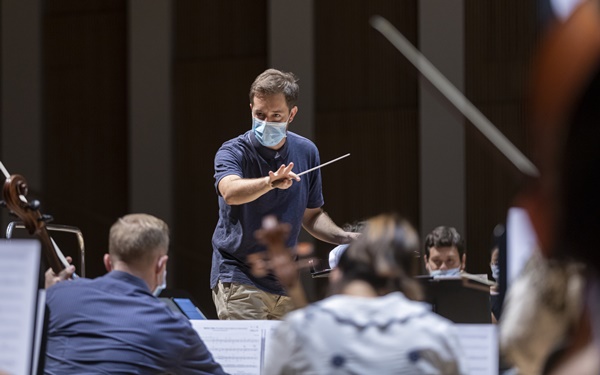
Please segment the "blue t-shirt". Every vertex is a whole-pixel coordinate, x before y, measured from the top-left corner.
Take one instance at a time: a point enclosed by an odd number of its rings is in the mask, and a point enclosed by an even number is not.
[[[213,252],[211,275],[211,288],[215,287],[218,281],[225,282],[235,282],[247,285],[252,285],[271,293],[284,295],[285,291],[273,274],[263,278],[254,277],[246,260],[247,255],[265,250],[264,246],[258,244],[254,236],[255,231],[261,228],[263,216],[275,215],[280,222],[290,223],[292,229],[286,246],[295,247],[301,229],[304,212],[308,208],[320,208],[323,204],[320,169],[302,176],[300,182],[294,181],[291,187],[285,190],[275,188],[252,202],[239,205],[227,205],[218,190],[218,185],[223,176],[234,175],[244,178],[258,178],[268,176],[269,171],[275,171],[283,164],[294,163],[293,172],[298,173],[319,165],[320,161],[318,151],[313,142],[292,132],[287,131],[287,139],[283,147],[276,151],[263,146],[256,140],[252,131],[248,132],[224,143],[218,151],[215,158],[215,186],[217,190],[219,207],[219,219],[212,238]]]
[[[58,283],[47,290],[47,305],[49,312],[49,321],[45,368],[45,375],[92,374],[161,374],[169,373],[186,375],[225,374],[220,365],[215,362],[211,354],[190,323],[183,315],[172,312],[167,306],[153,296],[143,280],[127,272],[114,271],[92,280],[83,278]]]

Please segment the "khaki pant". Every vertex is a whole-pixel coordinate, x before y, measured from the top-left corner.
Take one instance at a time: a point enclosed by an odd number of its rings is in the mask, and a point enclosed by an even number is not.
[[[285,314],[293,309],[293,305],[290,297],[269,293],[252,286],[235,283],[222,283],[220,280],[212,292],[213,300],[214,301],[219,319],[224,320],[281,320]]]

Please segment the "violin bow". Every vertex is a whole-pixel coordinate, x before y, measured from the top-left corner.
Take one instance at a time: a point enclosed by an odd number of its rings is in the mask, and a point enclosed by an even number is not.
[[[437,68],[386,19],[376,14],[370,20],[371,26],[382,34],[407,59],[411,62],[426,79],[476,127],[483,136],[487,139],[523,174],[530,177],[539,177],[539,170],[513,143],[492,124],[490,120],[477,109]]]

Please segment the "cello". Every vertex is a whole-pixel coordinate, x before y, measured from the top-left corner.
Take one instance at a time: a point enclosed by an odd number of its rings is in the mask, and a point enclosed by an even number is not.
[[[30,235],[35,236],[41,243],[42,251],[45,261],[57,276],[64,269],[70,266],[69,262],[60,251],[50,236],[46,227],[46,223],[52,220],[52,217],[41,213],[40,208],[40,202],[36,200],[28,201],[27,196],[29,188],[26,180],[23,176],[16,174],[10,175],[4,166],[0,161],[0,169],[6,178],[2,190],[2,205],[6,206],[9,210],[19,218],[27,229]]]

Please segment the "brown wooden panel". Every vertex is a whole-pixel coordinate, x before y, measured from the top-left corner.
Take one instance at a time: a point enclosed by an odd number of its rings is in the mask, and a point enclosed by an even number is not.
[[[349,152],[350,157],[322,170],[322,174],[325,203],[324,207],[338,224],[366,218],[385,212],[398,212],[414,223],[418,223],[419,216],[418,165],[418,127],[417,110],[353,111],[318,115],[318,143],[322,161],[326,161]]]
[[[268,17],[266,0],[249,1],[243,0],[204,1],[190,0],[179,0],[174,3],[176,21],[174,25],[175,39],[175,59],[179,61],[192,60],[190,61],[217,59],[225,60],[235,58],[245,59],[249,57],[266,57],[267,47],[267,35]]]
[[[46,189],[43,196],[43,210],[54,215],[57,223],[77,226],[83,231],[87,249],[87,275],[93,277],[103,274],[102,256],[107,250],[108,229],[117,217],[127,212],[127,126],[126,71],[127,67],[126,48],[126,2],[97,0],[88,2],[70,1],[46,1],[43,18],[43,119],[45,127],[44,178]]]
[[[212,317],[216,316],[209,286],[209,280],[212,251],[211,239],[218,217],[217,195],[214,188],[213,167],[214,155],[222,143],[250,129],[251,123],[248,94],[250,86],[255,77],[267,67],[267,8],[265,0],[248,2],[236,0],[212,2],[189,0],[174,2],[175,23],[174,28],[175,45],[173,74],[174,141],[175,209],[175,229],[172,256],[176,272],[174,276],[174,287],[184,289],[193,294],[207,314]]]
[[[415,44],[417,39],[417,1],[370,0],[349,2],[333,1],[315,2],[316,94],[316,143],[320,150],[322,162],[348,152],[352,153],[352,157],[322,171],[325,209],[339,225],[386,212],[397,212],[405,216],[417,227],[419,220],[419,149],[418,126],[418,77],[415,70],[393,47],[384,37],[370,27],[369,18],[376,13],[384,16]],[[325,257],[331,246],[319,243],[319,257]]]
[[[378,0],[374,1],[363,0],[349,2],[333,1],[315,2],[316,94],[317,109],[318,113],[352,109],[356,110],[371,109],[417,108],[417,73],[408,62],[401,56],[387,40],[370,26],[369,19],[372,15],[379,14],[385,17],[391,22],[411,41],[416,44],[417,36],[417,1]]]
[[[45,7],[44,12],[45,16],[58,15],[62,15],[64,16],[69,14],[73,15],[77,13],[98,14],[98,15],[107,12],[118,12],[120,13],[126,11],[126,2],[119,0],[91,0],[87,1],[73,0],[51,0],[44,3]]]
[[[522,1],[486,2],[467,0],[465,4],[465,80],[466,94],[499,129],[520,149],[529,155],[530,145],[526,131],[526,89],[529,73],[529,63],[538,39],[536,2]],[[489,249],[493,229],[496,224],[504,222],[506,214],[520,186],[521,180],[503,158],[478,136],[468,131],[466,146],[467,231],[468,235],[467,243],[469,253],[468,268],[472,273],[489,273]]]

